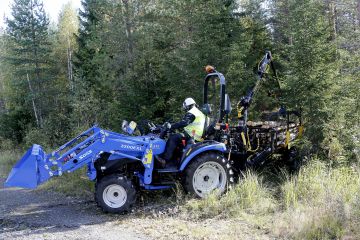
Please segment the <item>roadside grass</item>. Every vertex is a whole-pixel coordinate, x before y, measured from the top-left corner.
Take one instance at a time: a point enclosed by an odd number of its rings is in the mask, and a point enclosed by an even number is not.
[[[180,185],[176,188],[165,192],[141,193],[138,199],[138,208],[144,212],[143,218],[155,217],[152,225],[169,221],[169,226],[173,227],[173,232],[191,238],[210,238],[215,234],[221,237],[221,232],[212,230],[206,224],[210,222],[220,222],[228,225],[220,227],[236,234],[240,234],[236,227],[238,223],[243,224],[253,234],[265,234],[271,238],[292,239],[360,239],[360,167],[343,167],[331,168],[326,163],[314,158],[295,175],[291,175],[280,172],[273,178],[268,176],[264,173],[245,172],[238,183],[220,197],[214,192],[204,199],[195,199],[185,194]],[[75,172],[52,179],[39,187],[42,189],[61,192],[67,195],[83,198],[92,199],[94,190],[94,184],[86,178],[86,169],[84,168]],[[22,154],[15,150],[0,150],[0,177],[6,177],[13,166]],[[193,228],[185,227],[189,223],[194,224]],[[237,239],[230,234],[227,239]]]
[[[79,197],[93,197],[94,187],[94,183],[88,180],[86,176],[86,170],[87,169],[83,168],[70,174],[64,174],[63,176],[54,178],[39,187],[40,190],[48,190],[55,191],[63,193],[67,195]],[[25,151],[17,150],[3,150],[3,148],[0,152],[0,177],[6,178],[15,164],[21,158]]]
[[[317,158],[302,168],[298,174],[291,175],[281,172],[282,181],[278,181],[277,186],[272,183],[268,184],[262,176],[252,172],[246,172],[237,184],[224,195],[220,197],[215,193],[210,194],[206,199],[189,199],[182,207],[182,216],[186,218],[205,222],[209,219],[237,219],[262,229],[267,229],[272,236],[283,239],[340,239],[344,238],[359,239],[360,235],[360,170],[355,167],[347,167],[331,168]]]
[[[234,186],[226,192],[223,196],[219,197],[219,193],[215,192],[211,193],[207,198],[199,200],[200,199],[192,199],[186,202],[182,210],[190,217],[196,219],[202,219],[215,217],[220,218],[229,218],[238,217],[247,214],[265,215],[273,213],[276,207],[275,202],[270,190],[264,186],[262,178],[249,171],[244,174],[239,183]]]
[[[87,178],[86,171],[88,170],[84,167],[72,173],[67,173],[59,177],[56,177],[45,183],[38,188],[40,190],[48,190],[53,191],[60,192],[66,195],[76,197],[83,198],[88,200],[92,200],[94,195],[95,184]]]
[[[14,165],[21,157],[21,155],[19,151],[13,150],[3,150],[1,151],[0,152],[0,177],[6,178]]]
[[[359,169],[350,167],[330,168],[320,161],[314,161],[302,169],[297,176],[289,177],[287,181],[280,187],[282,195],[279,200],[279,204],[283,210],[281,214],[277,214],[282,221],[276,223],[273,228],[278,235],[285,238],[302,239],[340,239],[346,236],[359,237],[359,230],[357,230],[360,225],[359,218],[358,206],[360,195],[360,176]]]

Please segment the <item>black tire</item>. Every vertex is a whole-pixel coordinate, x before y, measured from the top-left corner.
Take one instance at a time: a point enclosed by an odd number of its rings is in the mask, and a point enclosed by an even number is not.
[[[104,212],[111,213],[121,213],[129,211],[134,203],[136,199],[136,191],[131,181],[125,177],[117,174],[106,176],[102,178],[96,183],[95,188],[95,200],[97,204]]]
[[[295,173],[299,171],[301,166],[303,162],[298,150],[296,147],[291,147],[290,150],[289,148],[285,154],[285,163],[288,168],[290,173]]]
[[[214,191],[215,189],[219,189],[221,195],[228,189],[229,183],[233,183],[234,181],[233,171],[231,166],[227,159],[220,153],[212,152],[208,152],[201,155],[192,161],[188,166],[185,171],[184,182],[184,188],[186,192],[194,195],[199,198],[204,198],[210,192]],[[213,185],[209,186],[206,186],[208,183]],[[214,181],[218,180],[218,183],[214,182]],[[217,176],[213,174],[220,174]]]

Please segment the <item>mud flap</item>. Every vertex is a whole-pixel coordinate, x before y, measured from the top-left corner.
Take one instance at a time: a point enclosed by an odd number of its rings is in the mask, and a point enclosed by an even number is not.
[[[47,157],[45,153],[39,145],[33,145],[25,154],[16,164],[11,171],[5,183],[5,187],[19,187],[24,188],[35,189],[38,185],[47,180],[51,177],[47,165]]]

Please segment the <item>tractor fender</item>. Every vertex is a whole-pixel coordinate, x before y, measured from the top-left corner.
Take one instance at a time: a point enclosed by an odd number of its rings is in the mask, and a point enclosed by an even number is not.
[[[182,171],[184,170],[191,161],[194,158],[200,154],[204,152],[211,151],[215,151],[222,152],[222,153],[226,152],[226,146],[224,143],[220,143],[215,141],[210,141],[208,142],[204,142],[196,144],[194,148],[190,147],[192,148],[188,149],[183,158],[183,160],[179,170]]]

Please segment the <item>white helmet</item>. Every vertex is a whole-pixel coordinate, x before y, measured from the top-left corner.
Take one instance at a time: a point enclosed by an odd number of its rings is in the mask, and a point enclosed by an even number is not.
[[[191,107],[192,106],[196,104],[196,103],[193,98],[186,98],[183,103],[183,109],[185,110],[189,110]]]

